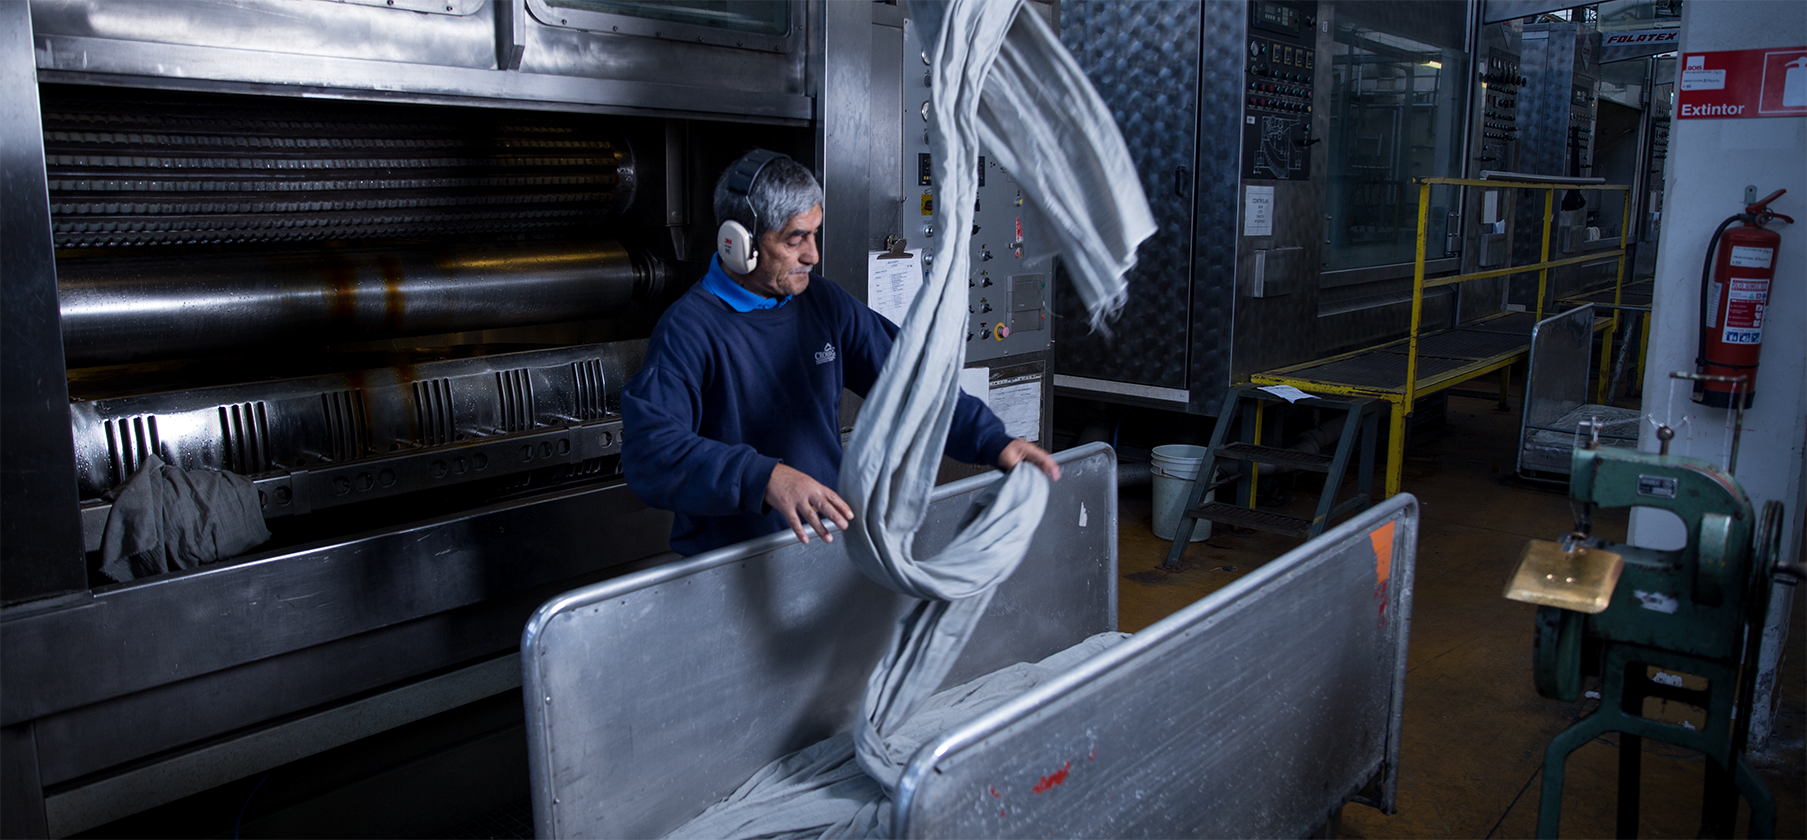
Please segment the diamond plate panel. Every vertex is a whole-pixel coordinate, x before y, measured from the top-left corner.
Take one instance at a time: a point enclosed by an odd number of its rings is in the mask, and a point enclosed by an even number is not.
[[[1199,174],[1197,182],[1189,369],[1192,399],[1188,409],[1194,413],[1211,413],[1220,405],[1231,378],[1231,342],[1235,307],[1240,173],[1243,60],[1247,7],[1237,0],[1207,0],[1202,9],[1200,108],[1197,142]]]
[[[1192,257],[1194,136],[1199,117],[1197,87],[1200,56],[1200,3],[1174,0],[1125,3],[1108,0],[1079,0],[1061,3],[1061,37],[1113,113],[1136,165],[1159,231],[1139,248],[1137,267],[1131,272],[1128,303],[1108,335],[1088,331],[1082,307],[1063,282],[1057,300],[1060,334],[1056,350],[1057,373],[1179,389],[1187,385],[1185,342]],[[1234,190],[1234,155],[1227,173]],[[1233,17],[1240,23],[1240,4]]]

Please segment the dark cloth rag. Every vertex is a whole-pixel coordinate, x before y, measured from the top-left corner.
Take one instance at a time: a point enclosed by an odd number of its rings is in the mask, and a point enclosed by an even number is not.
[[[186,470],[168,465],[154,454],[148,456],[143,466],[118,490],[103,533],[101,572],[119,583],[177,569],[185,569],[241,554],[267,541],[271,535],[264,523],[258,492],[251,480],[233,473],[207,469]]]

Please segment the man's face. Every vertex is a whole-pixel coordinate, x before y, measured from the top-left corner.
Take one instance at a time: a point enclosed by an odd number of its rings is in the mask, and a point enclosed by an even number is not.
[[[800,294],[809,285],[809,273],[819,261],[816,239],[824,215],[820,204],[790,219],[778,230],[767,232],[760,237],[758,262],[753,272],[746,275],[731,275],[740,285],[761,296],[774,298]]]

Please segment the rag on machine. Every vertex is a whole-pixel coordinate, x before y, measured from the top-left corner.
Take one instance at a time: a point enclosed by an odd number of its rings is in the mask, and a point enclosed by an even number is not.
[[[1002,672],[935,695],[1001,583],[1019,566],[1045,511],[1050,479],[1030,465],[1019,465],[978,495],[947,547],[929,557],[915,556],[912,543],[925,518],[956,401],[965,352],[967,237],[950,236],[909,309],[881,373],[866,399],[842,462],[841,494],[856,514],[843,538],[854,565],[876,582],[919,601],[898,623],[886,653],[869,678],[855,730],[781,759],[670,837],[867,836],[889,832],[890,798],[907,761],[924,740],[1038,683],[1051,666],[1067,667],[1083,658],[1059,655],[1008,678]],[[930,135],[938,228],[957,232],[971,226],[981,146],[1019,182],[1025,199],[1025,251],[1031,262],[1060,258],[1096,329],[1119,311],[1127,297],[1125,275],[1134,264],[1136,247],[1156,230],[1134,166],[1108,109],[1050,27],[1019,0],[912,0],[907,6],[933,62]],[[1123,637],[1105,633],[1068,652],[1090,655]]]

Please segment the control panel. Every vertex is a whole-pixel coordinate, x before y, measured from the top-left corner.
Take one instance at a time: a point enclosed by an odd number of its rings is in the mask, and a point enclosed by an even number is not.
[[[1521,73],[1518,58],[1495,48],[1489,56],[1482,60],[1478,69],[1481,105],[1477,162],[1485,169],[1515,171],[1517,166],[1519,96],[1526,79]]]
[[[1315,78],[1317,63],[1316,3],[1258,0],[1249,6],[1251,16],[1244,81],[1243,178],[1280,180],[1305,180],[1311,178],[1310,147],[1321,139],[1312,137],[1311,125],[1316,106]]]
[[[971,230],[955,232],[938,229],[933,161],[928,145],[927,126],[931,79],[925,56],[920,63],[910,62],[905,72],[905,119],[904,140],[907,206],[903,208],[902,229],[911,249],[922,248],[925,275],[951,235],[969,236],[970,252],[967,274],[969,322],[964,338],[969,363],[1043,351],[1049,347],[1052,276],[1024,268],[1024,197],[1016,178],[990,155],[981,153],[977,167],[978,187]],[[908,30],[905,43],[916,44]]]
[[[1485,170],[1518,171],[1521,151],[1520,100],[1526,81],[1518,55],[1493,46],[1476,64],[1474,122],[1470,129],[1472,166],[1468,168],[1471,177]],[[1471,271],[1506,266],[1510,258],[1518,192],[1504,188],[1469,189],[1465,215],[1470,222],[1464,256],[1464,270]],[[1447,252],[1457,247],[1454,241],[1445,244]],[[1457,229],[1452,223],[1452,240]]]
[[[1568,136],[1574,161],[1573,166],[1576,170],[1570,175],[1585,176],[1591,173],[1593,157],[1593,132],[1595,117],[1596,99],[1593,80],[1588,79],[1586,84],[1571,85]],[[1584,81],[1579,76],[1577,81]]]

